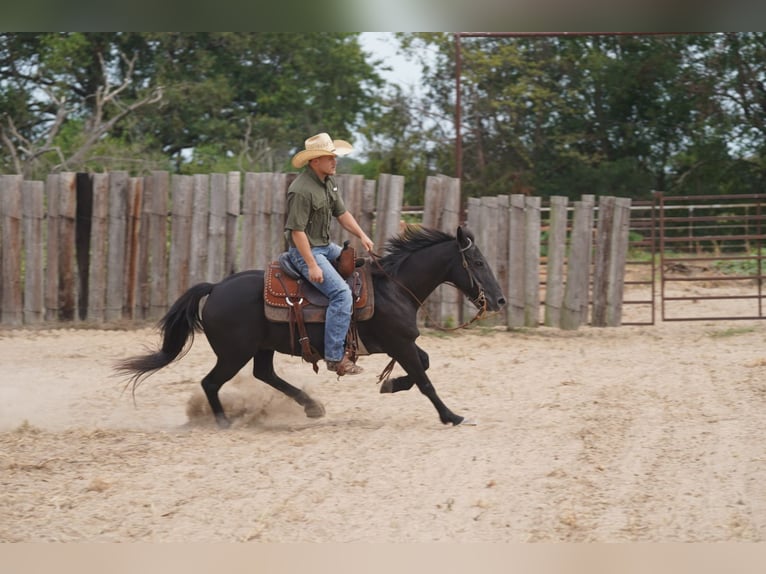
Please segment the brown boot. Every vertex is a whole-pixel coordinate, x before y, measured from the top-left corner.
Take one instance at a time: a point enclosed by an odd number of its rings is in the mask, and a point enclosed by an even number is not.
[[[328,370],[336,372],[338,376],[349,375],[355,375],[363,372],[363,368],[357,365],[346,355],[339,361],[326,361]]]

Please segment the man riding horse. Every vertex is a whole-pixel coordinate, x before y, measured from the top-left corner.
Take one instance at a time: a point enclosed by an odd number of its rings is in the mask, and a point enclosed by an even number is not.
[[[337,156],[346,156],[354,150],[345,140],[332,140],[327,133],[320,133],[305,140],[305,149],[297,153],[292,159],[292,165],[297,168],[308,166],[290,185],[287,195],[287,217],[285,227],[285,234],[289,247],[288,253],[293,265],[330,301],[326,311],[324,356],[328,370],[336,372],[339,376],[360,374],[363,369],[354,363],[345,349],[345,343],[351,320],[353,302],[350,288],[332,264],[341,253],[341,247],[330,240],[330,225],[333,216],[346,231],[359,238],[364,249],[372,253],[373,243],[344,205],[334,178],[337,165]]]

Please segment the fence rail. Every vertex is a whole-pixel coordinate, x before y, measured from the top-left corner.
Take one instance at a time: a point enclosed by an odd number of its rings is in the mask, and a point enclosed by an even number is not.
[[[295,174],[243,173],[176,175],[158,171],[139,178],[120,171],[100,174],[57,173],[43,181],[23,181],[21,176],[0,175],[0,325],[12,327],[47,322],[108,322],[157,319],[177,297],[197,281],[217,282],[237,270],[263,268],[284,249],[285,192]],[[585,323],[608,326],[620,325],[631,201],[623,198],[585,196],[571,205],[565,197],[554,197],[545,205],[540,198],[517,195],[501,195],[496,197],[468,198],[465,208],[466,223],[494,270],[511,304],[492,321],[510,327],[548,325],[572,330]],[[346,174],[337,178],[345,203],[381,252],[387,239],[398,233],[405,211],[411,218],[413,210],[402,206],[404,182],[401,176],[382,174],[377,182]],[[462,214],[459,180],[441,175],[427,178],[421,224],[455,233]],[[429,297],[419,319],[426,324],[452,325],[473,311],[453,287],[443,285]],[[342,229],[334,222],[331,236],[339,243],[344,238]]]

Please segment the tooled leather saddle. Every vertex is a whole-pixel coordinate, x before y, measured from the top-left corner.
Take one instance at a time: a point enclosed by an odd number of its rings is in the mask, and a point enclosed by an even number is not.
[[[314,372],[318,371],[317,361],[323,358],[311,345],[305,327],[305,323],[324,323],[329,302],[328,298],[309,282],[294,266],[290,260],[288,253],[284,252],[274,261],[270,262],[266,270],[264,286],[264,309],[267,320],[280,323],[289,323],[293,346],[295,339],[294,331],[297,327],[303,359],[313,364]],[[356,259],[354,251],[346,242],[342,253],[335,265],[341,275],[346,281],[351,289],[354,307],[348,338],[352,352],[355,356],[358,339],[356,332],[356,322],[368,320],[374,314],[374,296],[371,277],[371,267],[368,261],[361,259]]]

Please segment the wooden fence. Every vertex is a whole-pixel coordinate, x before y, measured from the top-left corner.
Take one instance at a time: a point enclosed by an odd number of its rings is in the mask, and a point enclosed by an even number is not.
[[[251,173],[176,175],[158,171],[143,177],[130,177],[125,171],[99,174],[53,173],[44,181],[26,181],[15,175],[0,176],[0,324],[11,327],[49,322],[83,321],[101,323],[159,318],[188,287],[200,281],[216,282],[235,271],[263,267],[284,249],[285,192],[295,174]],[[468,199],[464,218],[505,290],[509,305],[494,321],[513,327],[547,325],[574,328],[588,322],[587,313],[592,299],[592,325],[619,325],[620,318],[629,200],[600,197],[597,226],[594,231],[595,199],[588,195],[570,209],[565,198],[551,198],[548,220],[543,224],[540,198],[511,195]],[[359,176],[339,175],[339,185],[347,207],[382,252],[386,239],[400,231],[404,182],[401,176],[384,174],[375,182]],[[459,180],[439,175],[427,178],[422,224],[454,233],[462,218]],[[453,287],[442,286],[429,298],[420,319],[427,324],[451,325],[473,312]],[[548,231],[546,266],[541,269],[541,230]],[[341,243],[346,233],[334,222],[332,238]]]

